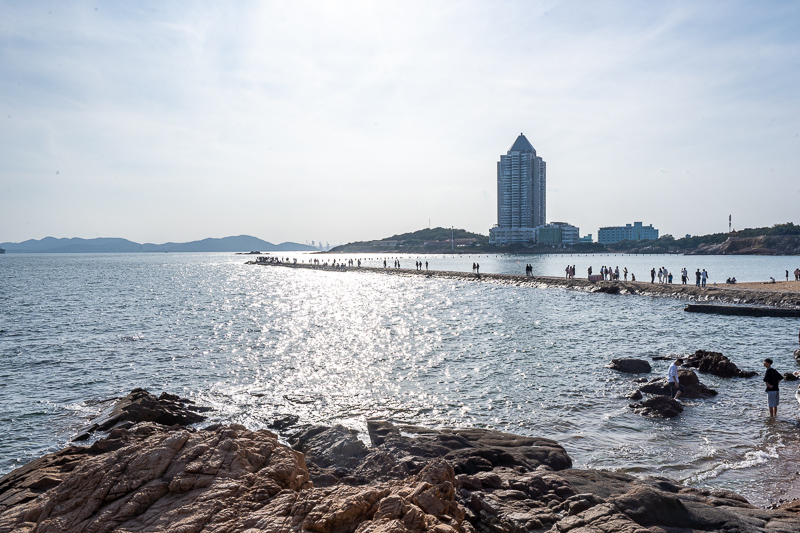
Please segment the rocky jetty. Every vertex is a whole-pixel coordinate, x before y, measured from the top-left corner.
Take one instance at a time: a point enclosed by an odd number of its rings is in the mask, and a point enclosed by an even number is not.
[[[254,266],[281,267],[344,272],[349,271],[378,273],[388,275],[417,276],[427,279],[435,278],[464,280],[545,288],[562,288],[587,292],[620,295],[639,295],[655,297],[665,297],[698,302],[712,302],[753,305],[792,309],[800,309],[800,291],[753,290],[733,285],[712,285],[702,288],[692,285],[651,283],[644,281],[591,281],[579,278],[567,279],[558,277],[517,275],[511,274],[479,274],[465,272],[364,267],[328,266],[305,264],[277,263],[265,263],[251,262]]]
[[[699,372],[706,373],[710,373],[723,378],[740,377],[747,378],[755,376],[758,373],[754,371],[742,371],[728,358],[721,353],[701,350],[697,350],[694,354],[690,355],[685,361],[684,366],[693,368],[697,368]]]
[[[641,359],[623,358],[618,359],[613,359],[607,366],[608,368],[625,373],[651,373],[651,366],[649,362]]]
[[[290,437],[294,448],[281,443],[270,430],[251,431],[239,425],[214,425],[201,429],[147,422],[112,429],[107,437],[89,446],[73,446],[31,462],[0,479],[0,532],[41,533],[60,532],[214,532],[381,533],[385,532],[508,533],[529,531],[662,533],[683,531],[790,532],[800,531],[800,509],[794,502],[781,509],[758,509],[734,493],[688,488],[662,477],[640,479],[620,473],[573,469],[567,452],[552,440],[477,429],[432,429],[371,420],[368,427],[369,446],[356,433],[341,426],[298,427]]]

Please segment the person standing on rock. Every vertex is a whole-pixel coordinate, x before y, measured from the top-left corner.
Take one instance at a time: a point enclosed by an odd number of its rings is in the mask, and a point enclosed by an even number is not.
[[[677,358],[669,367],[667,377],[671,393],[671,397],[677,400],[685,389],[685,387],[679,383],[678,371],[678,367],[683,364],[682,358]]]
[[[628,271],[627,267],[624,267],[623,272],[624,276],[624,280],[627,281],[628,277]]]
[[[779,404],[779,382],[784,378],[771,366],[773,362],[770,358],[766,358],[763,362],[764,367],[767,369],[763,380],[766,384],[766,390],[768,398],[769,417],[777,417],[777,408]]]
[[[655,268],[652,268],[651,271],[651,284],[654,283],[656,273]]]
[[[708,274],[705,269],[703,269],[701,277],[702,283],[702,287],[704,288],[706,287],[706,283],[708,278]]]
[[[702,274],[701,273],[699,267],[696,272],[696,286],[699,287],[700,287]]]

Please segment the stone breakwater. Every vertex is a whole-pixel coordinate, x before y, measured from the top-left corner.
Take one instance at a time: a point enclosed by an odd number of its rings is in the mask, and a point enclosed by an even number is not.
[[[248,264],[342,272],[349,271],[378,273],[390,275],[419,276],[427,278],[458,279],[544,288],[562,288],[593,293],[600,293],[674,298],[688,301],[726,303],[800,309],[800,292],[771,290],[767,288],[752,289],[727,286],[712,285],[702,288],[691,285],[620,281],[600,281],[594,282],[579,278],[569,279],[556,277],[501,274],[480,274],[450,271],[443,271],[366,267],[342,267],[321,266],[306,264],[248,262]]]
[[[292,426],[284,435],[290,447],[269,430],[252,431],[242,426],[213,424],[202,429],[141,420],[134,408],[107,435],[90,446],[71,446],[33,461],[0,479],[0,532],[45,533],[54,532],[292,532],[337,533],[354,532],[511,533],[524,531],[662,533],[683,531],[800,532],[800,501],[772,509],[757,509],[736,493],[688,488],[664,477],[639,478],[617,473],[573,468],[568,452],[552,440],[479,429],[432,429],[374,420],[368,422],[369,446],[353,431],[340,426]],[[148,403],[146,418],[161,420],[153,396],[136,393]],[[167,420],[176,414],[177,401],[171,400]]]

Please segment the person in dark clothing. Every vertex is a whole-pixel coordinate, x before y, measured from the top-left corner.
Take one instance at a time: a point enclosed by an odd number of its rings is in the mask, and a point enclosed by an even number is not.
[[[654,283],[654,281],[656,273],[655,268],[652,268],[651,271],[651,283]]]
[[[767,369],[763,380],[766,384],[766,390],[768,397],[769,416],[773,417],[777,416],[777,409],[779,402],[779,382],[784,378],[775,369],[771,367],[773,361],[768,358],[763,361],[763,366]]]

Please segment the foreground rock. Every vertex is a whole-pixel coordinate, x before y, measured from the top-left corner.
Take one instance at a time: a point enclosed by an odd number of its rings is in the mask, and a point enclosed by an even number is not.
[[[204,421],[206,417],[198,413],[209,409],[194,406],[190,400],[166,393],[162,393],[160,397],[156,397],[144,389],[137,388],[133,390],[126,396],[116,401],[107,411],[103,413],[84,432],[73,439],[75,441],[87,440],[93,432],[104,432],[116,427],[129,427],[138,422],[152,422],[162,425],[170,426],[175,425],[190,425]]]
[[[693,399],[708,398],[718,395],[717,391],[709,388],[700,382],[694,371],[681,368],[678,372],[678,377],[680,384],[684,385],[685,389],[681,396],[682,398]],[[671,392],[666,378],[656,378],[639,388],[640,392],[647,394],[670,396]]]
[[[756,509],[734,493],[686,488],[664,478],[638,479],[624,474],[566,468],[555,472],[538,458],[561,457],[562,452],[548,441],[470,430],[423,431],[404,437],[405,430],[387,423],[375,423],[372,427],[378,450],[388,453],[390,448],[404,455],[391,456],[395,464],[422,459],[404,439],[424,439],[421,455],[432,454],[438,444],[453,451],[463,450],[464,440],[479,450],[489,450],[486,469],[458,475],[449,460],[435,456],[421,463],[417,474],[357,485],[339,483],[326,487],[313,487],[304,455],[278,442],[276,435],[266,430],[252,431],[236,425],[198,430],[143,423],[128,429],[116,429],[90,447],[73,447],[38,460],[0,480],[0,532],[243,532],[419,532],[449,533],[546,531],[559,532],[618,531],[635,533],[675,531],[787,532],[800,530],[800,516],[787,510]],[[25,491],[40,467],[48,470],[48,488],[40,483],[38,495]],[[509,450],[508,465],[498,463],[502,449]]]
[[[559,470],[571,467],[573,462],[564,449],[554,441],[542,438],[527,437],[489,430],[471,428],[438,430],[410,425],[396,425],[381,421],[368,421],[368,430],[372,448],[367,449],[354,432],[340,426],[328,427],[318,426],[301,431],[288,438],[294,448],[307,454],[312,479],[316,485],[330,485],[338,483],[357,485],[379,480],[401,479],[418,473],[430,460],[440,458],[447,460],[457,474],[475,474],[501,467],[530,472],[539,468]]]
[[[607,366],[608,368],[625,373],[651,373],[651,366],[648,361],[637,359],[623,358],[621,359],[613,359]]]
[[[663,418],[672,418],[677,416],[683,411],[683,407],[680,402],[668,397],[662,396],[656,396],[635,404],[629,406],[642,415]]]
[[[698,350],[684,362],[684,366],[697,368],[699,372],[706,373],[710,373],[723,378],[738,377],[750,378],[756,375],[756,371],[742,371],[728,358],[721,353]]]
[[[430,532],[435,533],[507,533],[528,531],[657,533],[699,531],[758,532],[800,532],[800,508],[795,501],[779,509],[756,509],[734,492],[691,489],[664,478],[639,479],[620,473],[573,469],[567,452],[552,440],[478,429],[432,429],[373,420],[368,427],[371,446],[366,446],[355,432],[343,427],[306,427],[291,438],[297,450],[280,443],[269,430],[251,431],[236,425],[199,429],[145,422],[114,430],[91,446],[72,446],[34,461],[0,479],[0,533],[108,532],[253,533],[259,532],[338,533]],[[671,403],[667,397],[651,399]]]

